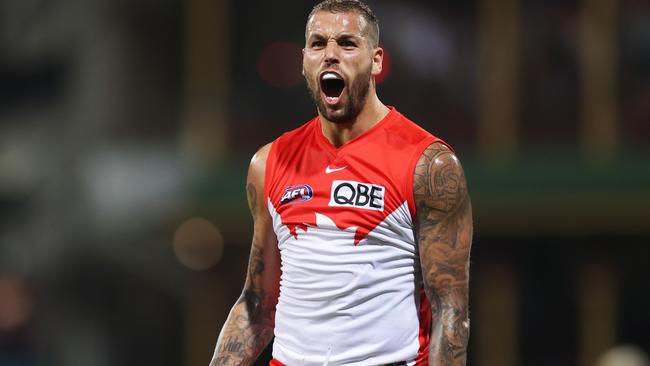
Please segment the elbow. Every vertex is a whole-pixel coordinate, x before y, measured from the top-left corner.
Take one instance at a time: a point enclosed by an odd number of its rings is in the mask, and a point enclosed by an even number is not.
[[[275,303],[270,301],[269,297],[260,296],[256,291],[245,290],[241,297],[240,301],[244,303],[251,324],[274,328],[275,308]]]

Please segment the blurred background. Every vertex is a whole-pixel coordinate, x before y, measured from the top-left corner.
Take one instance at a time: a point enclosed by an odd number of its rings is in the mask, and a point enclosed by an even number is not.
[[[246,206],[245,180],[248,161],[257,148],[316,115],[300,73],[305,21],[314,1],[157,0],[0,0],[0,366],[88,365],[208,365],[220,327],[242,288],[250,244],[252,223]],[[646,366],[650,342],[650,1],[644,0],[552,0],[368,1],[381,21],[381,42],[387,54],[378,90],[381,99],[455,147],[467,173],[474,208],[475,232],[472,262],[470,365],[489,366]],[[258,364],[270,357],[267,349]]]

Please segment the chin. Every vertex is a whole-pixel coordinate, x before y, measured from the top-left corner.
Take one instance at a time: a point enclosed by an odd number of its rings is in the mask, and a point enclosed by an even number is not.
[[[326,119],[331,122],[336,123],[347,123],[352,121],[356,117],[349,107],[350,106],[343,106],[338,109],[333,109],[329,108],[322,103],[319,103],[319,110],[321,115]]]

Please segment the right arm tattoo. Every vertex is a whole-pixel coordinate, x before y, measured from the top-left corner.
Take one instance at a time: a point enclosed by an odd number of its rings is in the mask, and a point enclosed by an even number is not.
[[[274,329],[275,306],[277,301],[277,294],[267,293],[264,284],[266,267],[265,260],[265,246],[264,230],[258,226],[270,224],[267,222],[261,223],[259,217],[262,207],[258,207],[258,196],[255,184],[247,183],[247,196],[249,208],[253,217],[255,227],[246,281],[243,292],[231,311],[219,337],[214,356],[209,366],[252,365],[272,338]]]

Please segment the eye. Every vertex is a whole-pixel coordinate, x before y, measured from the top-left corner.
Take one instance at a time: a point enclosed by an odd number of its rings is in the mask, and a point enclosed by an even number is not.
[[[313,48],[323,48],[325,46],[325,42],[322,40],[314,40],[316,41],[312,41],[310,47]]]
[[[348,49],[356,48],[357,46],[356,42],[353,41],[348,39],[347,39],[339,41],[339,45],[342,47]]]

